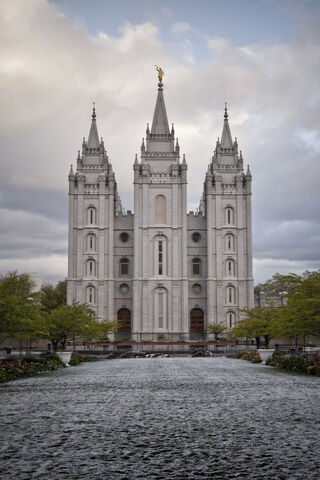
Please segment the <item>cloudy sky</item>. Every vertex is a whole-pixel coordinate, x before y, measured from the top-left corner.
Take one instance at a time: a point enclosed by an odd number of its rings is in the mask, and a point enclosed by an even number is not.
[[[67,175],[81,145],[83,136],[88,137],[92,102],[96,102],[99,135],[103,136],[115,171],[124,207],[133,210],[133,164],[135,153],[139,153],[147,122],[151,122],[157,90],[154,64],[161,65],[165,73],[165,95],[169,121],[174,122],[181,149],[186,155],[188,166],[188,194],[189,210],[197,207],[202,190],[202,183],[217,137],[221,135],[224,101],[228,101],[231,132],[236,136],[246,164],[250,164],[253,180],[254,269],[256,282],[263,281],[276,272],[299,272],[320,267],[320,83],[320,0],[83,0],[0,0],[0,98],[2,115],[0,121],[1,164],[0,191],[0,272],[16,269],[20,271],[38,271],[46,283],[65,278],[67,271]]]

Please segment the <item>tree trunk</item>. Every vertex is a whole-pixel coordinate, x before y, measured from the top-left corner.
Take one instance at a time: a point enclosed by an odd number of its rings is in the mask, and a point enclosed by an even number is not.
[[[269,346],[269,344],[270,340],[269,335],[265,335],[264,337],[265,341],[265,348],[268,348]]]
[[[258,350],[260,347],[260,337],[258,336],[256,337],[255,337],[257,348]]]
[[[53,351],[56,352],[58,347],[58,342],[53,340],[52,339],[52,343]]]

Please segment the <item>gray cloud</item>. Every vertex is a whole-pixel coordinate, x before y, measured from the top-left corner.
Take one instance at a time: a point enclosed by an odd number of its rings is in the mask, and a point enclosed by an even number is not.
[[[206,38],[208,61],[200,66],[187,59],[180,62],[166,51],[156,26],[150,23],[123,26],[117,39],[104,32],[93,38],[83,26],[73,24],[53,5],[45,1],[29,0],[27,9],[21,2],[2,0],[0,4],[1,53],[0,78],[2,119],[0,125],[1,155],[0,203],[2,224],[0,269],[38,270],[45,279],[56,280],[66,275],[67,208],[67,174],[81,146],[83,136],[88,134],[92,101],[96,101],[99,133],[103,137],[115,171],[124,207],[133,209],[132,165],[135,153],[139,151],[147,122],[151,122],[156,94],[155,62],[165,69],[165,94],[169,120],[174,121],[182,152],[187,153],[190,208],[194,209],[200,199],[205,172],[214,148],[217,135],[221,135],[224,100],[228,101],[231,130],[238,140],[245,162],[250,164],[253,177],[253,192],[255,275],[260,282],[276,271],[299,271],[319,266],[319,231],[320,125],[318,85],[320,73],[318,36],[309,34],[318,24],[304,21],[305,36],[301,28],[296,39],[289,44],[264,43],[238,47],[221,38]],[[192,52],[192,41],[197,41],[195,32],[188,40]],[[184,32],[180,29],[179,43]]]

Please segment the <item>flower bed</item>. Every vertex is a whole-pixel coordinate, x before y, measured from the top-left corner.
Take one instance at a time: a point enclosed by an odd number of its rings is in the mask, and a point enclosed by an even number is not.
[[[41,372],[46,371],[52,371],[65,366],[59,359],[56,355],[51,355],[45,358],[34,359],[30,358],[21,360],[12,359],[4,360],[0,362],[0,383],[20,378],[29,377],[33,376]]]
[[[79,363],[96,361],[100,360],[98,358],[91,355],[87,355],[83,354],[72,353],[71,359],[70,360],[69,365],[74,366],[81,364]]]
[[[303,356],[297,356],[281,352],[275,352],[272,357],[267,360],[265,364],[272,366],[285,370],[292,371],[299,373],[314,375],[320,377],[320,356],[310,357],[302,355]]]
[[[261,363],[262,361],[259,355],[256,351],[252,351],[248,352],[239,352],[231,358],[238,359],[249,361],[252,363]]]

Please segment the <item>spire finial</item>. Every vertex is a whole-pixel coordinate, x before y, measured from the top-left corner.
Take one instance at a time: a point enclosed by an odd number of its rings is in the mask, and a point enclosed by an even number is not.
[[[95,106],[95,102],[93,102],[93,107],[92,120],[95,120],[96,119]]]
[[[228,120],[227,106],[227,102],[225,102],[225,108],[224,119],[227,120]]]

